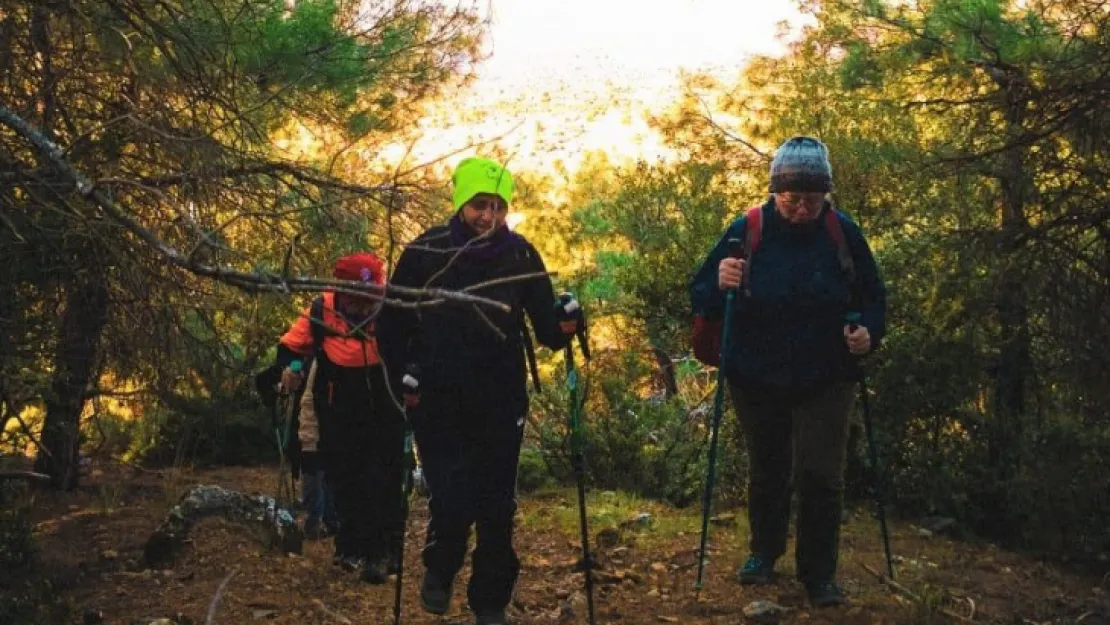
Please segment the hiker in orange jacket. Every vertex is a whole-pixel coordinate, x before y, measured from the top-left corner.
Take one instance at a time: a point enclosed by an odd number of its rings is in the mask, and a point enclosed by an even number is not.
[[[361,568],[364,581],[375,584],[384,583],[395,561],[402,529],[402,496],[403,416],[392,399],[383,368],[375,334],[376,316],[380,301],[352,294],[328,291],[305,311],[280,340],[277,362],[284,367],[281,384],[290,391],[300,387],[305,374],[294,373],[288,366],[293,360],[304,360],[308,383],[302,398],[302,426],[308,435],[314,422],[318,427],[318,455],[334,495],[339,524],[335,545],[336,561],[349,569]],[[335,262],[334,275],[337,279],[384,285],[384,264],[372,253],[359,253],[340,258]]]

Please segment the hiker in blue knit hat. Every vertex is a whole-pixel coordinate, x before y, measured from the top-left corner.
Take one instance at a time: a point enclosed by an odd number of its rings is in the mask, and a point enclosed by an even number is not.
[[[847,600],[836,582],[837,561],[849,424],[859,358],[877,349],[885,330],[885,288],[867,241],[858,227],[828,199],[834,183],[827,146],[813,137],[795,136],[780,145],[770,168],[770,198],[733,221],[690,282],[692,304],[697,315],[731,324],[724,370],[749,453],[750,556],[737,573],[742,584],[765,584],[773,582],[776,560],[785,553],[792,494],[796,486],[799,498],[795,571],[815,606],[840,605]],[[738,289],[732,319],[722,320],[726,290]],[[744,242],[740,251],[729,240]]]

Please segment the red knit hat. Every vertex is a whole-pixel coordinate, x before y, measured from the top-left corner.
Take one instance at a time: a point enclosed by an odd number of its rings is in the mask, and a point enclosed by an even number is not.
[[[334,270],[334,278],[342,280],[358,281],[380,285],[385,283],[386,279],[383,262],[375,255],[371,253],[356,253],[336,259]]]

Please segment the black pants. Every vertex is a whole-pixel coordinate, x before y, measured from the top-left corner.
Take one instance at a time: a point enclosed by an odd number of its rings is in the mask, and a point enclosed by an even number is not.
[[[423,397],[419,416],[415,421],[415,434],[430,494],[430,517],[423,556],[425,567],[442,579],[452,579],[463,566],[472,525],[477,535],[471,578],[468,585],[468,601],[472,610],[497,609],[508,605],[521,565],[513,547],[513,524],[516,508],[515,487],[526,407],[517,402],[506,402],[494,395],[477,392],[473,388],[466,392],[455,392]]]
[[[337,555],[376,559],[388,556],[397,546],[402,531],[403,420],[380,381],[379,369],[373,367],[371,375],[347,376],[340,374],[329,390],[326,382],[314,391],[319,418],[321,459],[332,491],[339,524],[334,547]],[[371,389],[367,390],[369,377]]]
[[[843,495],[849,417],[854,403],[854,383],[835,383],[813,389],[795,389],[790,391],[731,386],[731,392],[744,434],[749,457],[749,515],[751,552],[767,559],[775,559],[785,553],[792,495],[796,483],[799,497],[797,543],[795,553],[798,578],[804,582],[831,582],[836,574]]]

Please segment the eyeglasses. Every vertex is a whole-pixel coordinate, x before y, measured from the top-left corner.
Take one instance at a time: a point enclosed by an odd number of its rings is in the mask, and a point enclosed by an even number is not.
[[[472,198],[466,205],[479,212],[490,210],[495,213],[507,212],[507,205],[501,198]]]
[[[776,194],[776,200],[782,204],[793,207],[804,205],[808,208],[818,208],[822,206],[827,195],[823,193],[788,193],[780,193]]]

